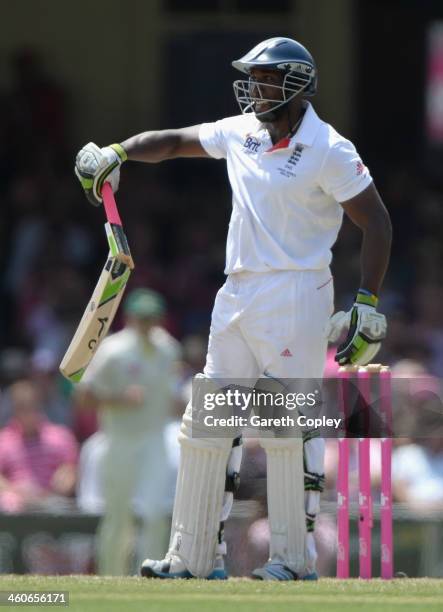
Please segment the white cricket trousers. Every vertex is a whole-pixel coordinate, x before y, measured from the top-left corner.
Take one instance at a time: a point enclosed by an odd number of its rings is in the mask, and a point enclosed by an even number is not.
[[[296,270],[274,271],[262,273],[244,272],[229,275],[225,283],[218,292],[213,309],[205,373],[209,378],[243,378],[256,379],[265,373],[275,378],[321,378],[324,370],[327,348],[326,327],[333,310],[333,281],[330,268],[319,270]]]
[[[291,378],[321,378],[324,368],[327,347],[326,326],[333,307],[333,284],[329,269],[317,271],[275,271],[267,273],[242,273],[230,275],[216,297],[212,318],[205,372],[206,377],[224,381],[244,379],[253,379],[253,383],[264,374],[276,379]],[[230,438],[209,438],[194,436],[196,423],[192,424],[192,401],[187,407],[182,423],[179,439],[181,446],[181,461],[178,475],[170,544],[170,553],[177,556],[194,576],[205,577],[212,571],[216,552],[217,535],[222,508],[226,469],[231,443]],[[303,451],[301,438],[260,440],[267,456],[269,521],[271,534],[270,559],[278,559],[297,573],[303,572],[306,565],[305,545],[306,541],[303,472]]]

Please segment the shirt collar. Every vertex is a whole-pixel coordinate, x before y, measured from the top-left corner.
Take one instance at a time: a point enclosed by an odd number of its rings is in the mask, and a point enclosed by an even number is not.
[[[313,143],[322,122],[315,111],[311,103],[307,102],[306,110],[301,124],[299,128],[292,138],[291,141],[307,146],[312,146]]]
[[[291,138],[287,137],[283,138],[269,149],[267,152],[272,152],[277,150],[286,149],[296,143],[305,146],[312,146],[315,138],[322,122],[315,111],[311,103],[306,102],[306,109],[301,124],[295,133]]]

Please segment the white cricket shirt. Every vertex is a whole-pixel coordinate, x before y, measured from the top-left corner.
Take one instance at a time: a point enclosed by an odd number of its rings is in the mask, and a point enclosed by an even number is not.
[[[201,125],[199,133],[200,142],[209,155],[217,159],[225,158],[232,191],[232,213],[228,231],[225,274],[243,271],[263,272],[272,270],[302,269],[322,269],[330,264],[332,257],[331,248],[335,242],[342,222],[343,210],[339,203],[356,196],[370,184],[372,179],[352,143],[319,118],[309,102],[301,124],[293,136],[273,145],[269,133],[254,114],[240,115]]]

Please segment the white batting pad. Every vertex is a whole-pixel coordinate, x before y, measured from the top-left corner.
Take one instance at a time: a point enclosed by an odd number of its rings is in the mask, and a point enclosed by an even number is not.
[[[271,536],[270,541],[270,561],[278,560],[286,565],[293,571],[300,574],[304,572],[305,564],[305,542],[306,532],[304,494],[303,447],[301,437],[290,439],[262,439],[261,443],[266,452],[267,458],[267,489],[269,524]]]
[[[199,577],[206,577],[213,569],[226,475],[226,468],[232,442],[230,439],[191,438],[189,430],[189,417],[190,409],[189,405],[184,417],[179,440],[181,447],[181,454],[174,506],[169,554],[178,557],[193,575]]]

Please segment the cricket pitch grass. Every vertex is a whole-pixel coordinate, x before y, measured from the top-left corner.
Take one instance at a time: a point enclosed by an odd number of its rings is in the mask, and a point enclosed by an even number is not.
[[[373,581],[321,579],[317,582],[286,582],[282,583],[254,581],[247,579],[234,579],[211,582],[199,580],[150,580],[136,577],[120,578],[85,576],[64,576],[56,577],[3,575],[0,579],[0,591],[69,591],[69,606],[49,606],[60,610],[67,609],[71,612],[99,612],[103,611],[134,612],[165,612],[214,612],[231,610],[235,612],[278,611],[312,612],[359,611],[404,611],[443,610],[443,579],[398,579],[391,581],[371,580]],[[0,605],[0,610],[27,609],[43,609],[43,605]]]

